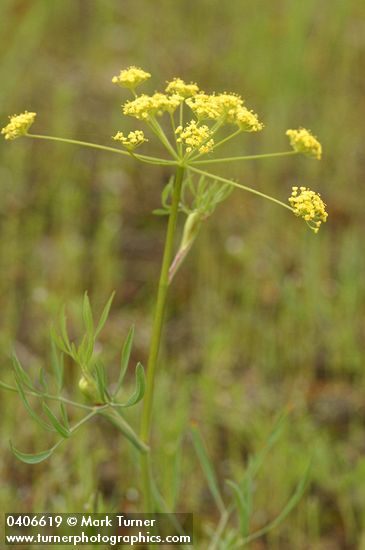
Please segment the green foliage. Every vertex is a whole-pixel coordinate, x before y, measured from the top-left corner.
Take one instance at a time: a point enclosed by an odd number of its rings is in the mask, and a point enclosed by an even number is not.
[[[262,451],[250,457],[245,473],[240,482],[228,479],[226,483],[233,493],[233,501],[226,506],[220,489],[213,465],[207,453],[206,448],[198,427],[194,425],[191,430],[193,444],[210,490],[221,516],[219,523],[213,534],[209,550],[220,548],[242,548],[246,546],[252,541],[267,534],[283,522],[302,498],[308,483],[311,463],[309,463],[294,492],[280,513],[264,527],[250,534],[250,523],[253,512],[254,481],[269,452],[280,437],[287,414],[280,415],[275,423]],[[237,518],[238,527],[233,527],[229,520],[234,514]]]
[[[65,310],[61,312],[59,332],[53,328],[51,334],[51,364],[52,372],[56,382],[57,394],[49,394],[45,371],[41,368],[40,379],[40,385],[42,389],[37,389],[26,371],[14,353],[12,358],[13,372],[16,386],[13,388],[1,382],[1,388],[18,392],[20,398],[28,414],[42,429],[58,433],[64,439],[68,439],[78,428],[95,415],[101,415],[106,418],[141,452],[147,452],[147,447],[142,442],[123,416],[119,409],[132,407],[142,400],[145,392],[145,378],[144,369],[141,363],[137,363],[135,373],[136,382],[134,391],[124,403],[117,401],[115,397],[121,389],[129,364],[132,347],[134,330],[132,326],[129,332],[123,346],[119,377],[113,398],[108,387],[107,371],[98,358],[94,357],[94,349],[97,337],[107,321],[114,294],[109,299],[103,310],[100,318],[95,328],[91,305],[86,292],[83,300],[82,313],[85,331],[79,345],[71,342],[68,334]],[[69,356],[80,370],[80,389],[91,403],[87,405],[71,400],[61,394],[63,385],[64,363],[63,353]],[[50,457],[53,452],[63,440],[59,440],[51,449],[37,453],[24,453],[18,450],[11,444],[12,453],[19,459],[29,464],[36,464]],[[87,415],[71,427],[66,406],[72,406],[88,411]],[[36,397],[41,401],[43,413],[47,419],[48,423],[38,414],[29,401],[28,396]],[[59,415],[52,410],[47,401],[59,402]]]

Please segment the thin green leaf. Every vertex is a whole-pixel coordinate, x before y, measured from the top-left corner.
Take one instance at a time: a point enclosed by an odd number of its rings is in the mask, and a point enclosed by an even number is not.
[[[306,487],[309,477],[311,465],[311,460],[307,467],[301,480],[300,480],[294,493],[287,503],[284,507],[281,513],[271,522],[263,528],[253,533],[241,541],[244,545],[266,534],[273,529],[283,522],[290,513],[302,498],[305,491]]]
[[[166,216],[170,214],[170,213],[169,209],[164,209],[160,208],[162,209],[155,209],[151,212],[155,215],[160,216]]]
[[[280,438],[285,421],[288,413],[286,411],[281,414],[275,422],[274,426],[271,432],[263,449],[253,457],[250,459],[249,464],[247,470],[247,475],[249,475],[253,478],[257,475],[267,456],[270,451],[274,446]]]
[[[103,328],[108,318],[111,306],[115,295],[115,291],[113,291],[101,314],[98,324],[95,331],[95,340]]]
[[[11,441],[9,441],[11,450],[15,457],[21,461],[27,464],[37,464],[45,460],[51,456],[57,445],[48,450],[37,453],[24,453],[18,450],[13,446]]]
[[[68,355],[69,355],[69,350],[66,346],[64,342],[62,337],[58,334],[54,326],[52,326],[51,329],[51,335],[52,343],[53,343],[63,352]]]
[[[231,480],[227,480],[226,482],[232,490],[234,494],[236,505],[238,512],[240,524],[240,529],[242,536],[247,537],[249,530],[249,523],[251,510],[249,509],[247,500],[241,489],[238,484]]]
[[[106,371],[103,365],[99,364],[95,364],[95,369],[96,381],[99,393],[103,401],[108,401],[110,398],[109,393],[107,387],[107,382]]]
[[[25,408],[30,416],[32,417],[34,421],[44,429],[50,431],[54,431],[52,427],[41,418],[32,408],[29,403],[23,388],[22,382],[15,371],[14,376],[16,385],[20,396]]]
[[[43,367],[41,367],[39,373],[39,382],[41,387],[43,391],[47,393],[48,391],[48,385],[45,371]]]
[[[72,347],[69,338],[67,328],[67,319],[65,311],[65,307],[63,307],[61,311],[60,318],[60,324],[61,334],[63,339],[63,343],[67,353],[72,356]]]
[[[65,404],[61,402],[60,405],[60,409],[61,415],[63,422],[64,425],[67,430],[70,430],[70,426],[68,416],[67,410]]]
[[[48,417],[51,423],[54,427],[55,429],[62,437],[67,438],[70,436],[70,432],[59,420],[53,412],[44,401],[43,405],[43,409],[45,413]]]
[[[225,512],[225,506],[220,491],[216,476],[206,451],[204,443],[200,433],[197,426],[193,426],[191,430],[193,444],[201,466],[204,474],[206,478],[209,488],[218,508],[222,514]]]
[[[135,375],[136,384],[135,389],[132,395],[125,404],[125,407],[129,407],[134,405],[138,403],[144,396],[146,383],[145,378],[145,374],[143,366],[139,362],[136,366]]]
[[[13,353],[12,356],[12,363],[14,372],[17,376],[21,383],[25,385],[26,387],[32,391],[36,391],[34,387],[33,383],[30,377],[26,371],[25,371],[17,357],[15,353]]]
[[[95,343],[93,335],[90,336],[88,333],[83,336],[83,338],[76,352],[76,347],[74,353],[77,358],[78,362],[86,368],[89,364],[93,355],[94,347],[94,343]]]
[[[94,325],[93,316],[92,312],[89,298],[87,292],[84,293],[83,304],[83,318],[86,330],[89,337],[89,338],[93,338],[94,332]]]
[[[115,390],[114,395],[117,395],[123,383],[124,379],[128,366],[132,347],[134,335],[134,325],[130,329],[126,339],[123,346],[121,357],[121,365],[119,377],[117,385]]]
[[[59,354],[56,348],[56,343],[52,334],[51,349],[51,366],[56,380],[57,390],[59,392],[61,392],[63,386],[64,368],[64,358],[62,353]]]
[[[173,473],[171,485],[171,509],[175,510],[177,506],[179,498],[181,485],[182,475],[182,444],[181,438],[177,446],[174,458],[173,467]]]

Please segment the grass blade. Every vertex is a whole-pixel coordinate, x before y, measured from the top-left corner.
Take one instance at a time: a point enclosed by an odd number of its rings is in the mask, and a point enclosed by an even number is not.
[[[264,535],[282,523],[298,503],[301,499],[304,493],[309,477],[311,465],[311,460],[307,467],[301,480],[300,480],[294,493],[287,503],[284,507],[280,514],[272,521],[268,525],[252,534],[242,540],[242,544],[246,544]]]
[[[215,501],[217,506],[221,513],[224,513],[225,507],[220,491],[214,470],[213,469],[205,448],[203,440],[197,426],[193,426],[191,430],[193,444],[201,466],[204,474],[206,478],[210,491]]]

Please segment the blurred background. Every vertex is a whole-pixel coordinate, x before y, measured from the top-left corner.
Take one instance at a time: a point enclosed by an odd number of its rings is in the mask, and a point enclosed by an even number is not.
[[[304,497],[282,526],[251,546],[256,549],[365,549],[365,389],[364,356],[365,314],[364,239],[364,116],[365,6],[360,0],[277,0],[183,1],[115,0],[2,0],[0,27],[0,113],[3,127],[8,115],[26,110],[38,112],[34,132],[110,144],[115,131],[136,125],[121,118],[121,105],[128,95],[111,84],[111,77],[132,63],[153,73],[148,90],[161,89],[174,75],[197,82],[203,90],[240,92],[267,126],[261,134],[244,136],[226,150],[234,155],[287,150],[286,128],[309,127],[320,140],[325,151],[321,163],[301,156],[233,164],[219,172],[286,201],[292,185],[306,185],[321,193],[328,206],[329,218],[317,236],[287,211],[237,190],[205,225],[193,250],[177,276],[170,297],[155,408],[155,462],[161,488],[169,496],[174,475],[176,447],[183,448],[181,492],[178,509],[195,513],[203,532],[216,523],[218,517],[186,433],[192,420],[198,422],[222,485],[228,476],[240,479],[249,455],[262,448],[273,426],[273,418],[289,406],[291,412],[281,437],[265,462],[255,487],[252,529],[262,526],[281,511],[312,456],[311,482]],[[114,288],[117,295],[101,343],[110,372],[117,372],[119,350],[131,323],[137,325],[133,360],[146,363],[153,305],[166,221],[150,213],[159,206],[161,191],[170,174],[165,168],[149,167],[111,154],[66,145],[24,139],[0,144],[0,310],[0,379],[12,382],[9,354],[14,347],[26,368],[34,375],[49,361],[49,328],[64,303],[68,305],[70,331],[80,334],[79,304],[86,288],[98,313]],[[84,430],[45,464],[30,467],[15,461],[8,448],[9,438],[23,451],[45,450],[53,439],[32,424],[15,394],[1,392],[0,503],[2,511],[80,511],[94,508],[97,497],[100,510],[133,510],[139,507],[138,481],[134,475],[134,453],[102,422]],[[67,382],[70,388],[79,375],[67,364]],[[158,153],[157,145],[149,144],[151,154]]]

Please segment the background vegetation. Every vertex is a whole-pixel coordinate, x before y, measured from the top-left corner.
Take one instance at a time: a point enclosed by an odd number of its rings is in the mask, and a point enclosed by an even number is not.
[[[109,82],[113,74],[132,63],[151,71],[155,87],[176,75],[198,82],[203,89],[240,92],[266,123],[264,132],[240,139],[235,151],[251,153],[286,149],[285,129],[305,125],[319,136],[325,151],[320,163],[297,157],[232,165],[226,174],[286,200],[292,185],[305,184],[324,194],[330,219],[317,236],[283,210],[237,190],[205,226],[192,253],[176,279],[170,301],[155,412],[155,441],[163,440],[155,460],[161,484],[172,501],[173,455],[192,419],[199,423],[222,483],[227,476],[243,473],[248,455],[262,447],[273,425],[273,418],[289,405],[292,411],[283,434],[267,460],[255,487],[253,529],[272,519],[283,506],[313,455],[310,488],[288,521],[251,548],[290,549],[365,549],[365,476],[364,311],[365,307],[363,186],[364,182],[363,133],[364,106],[365,8],[358,0],[291,1],[150,0],[2,0],[0,27],[1,74],[0,102],[1,120],[26,109],[38,112],[35,131],[110,144],[110,136],[121,128],[120,106],[125,96]],[[113,370],[117,368],[117,353],[131,323],[136,325],[135,361],[146,361],[153,299],[166,220],[151,215],[170,172],[160,168],[153,169],[104,153],[26,139],[0,145],[0,260],[0,325],[1,379],[11,380],[9,356],[12,347],[33,373],[49,359],[48,328],[63,303],[69,303],[71,329],[78,335],[80,320],[73,313],[87,288],[98,312],[114,288],[117,292],[110,320],[102,337]],[[26,416],[14,394],[1,393],[0,504],[3,511],[80,511],[93,508],[97,492],[99,510],[133,510],[138,504],[137,480],[133,478],[134,456],[108,425],[96,422],[93,431],[86,428],[49,461],[33,468],[15,461],[8,448],[9,437],[23,450],[40,450],[49,446]],[[181,510],[196,512],[202,531],[216,522],[216,514],[188,437],[183,438]],[[67,376],[70,387],[78,375],[68,367]]]

